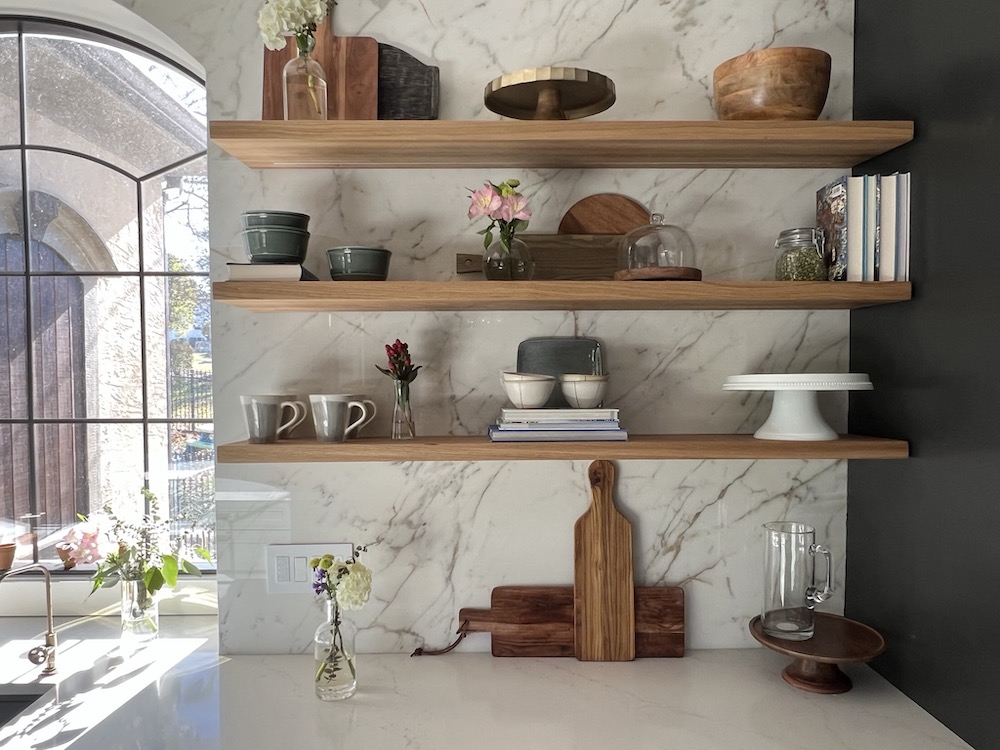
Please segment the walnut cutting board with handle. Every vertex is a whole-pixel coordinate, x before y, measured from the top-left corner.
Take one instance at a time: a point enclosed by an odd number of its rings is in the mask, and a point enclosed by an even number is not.
[[[575,655],[574,601],[573,588],[569,586],[502,586],[492,589],[490,609],[462,608],[458,615],[463,632],[491,632],[491,654],[496,657],[571,657]],[[683,657],[685,647],[684,592],[680,587],[635,587],[635,657]]]
[[[632,525],[615,507],[613,492],[615,470],[611,461],[597,460],[590,464],[588,475],[592,497],[591,507],[577,520],[574,529],[574,594],[575,656],[582,661],[627,661],[635,658],[635,612],[632,555]]]
[[[373,37],[337,36],[332,33],[329,17],[316,27],[316,45],[313,55],[323,68],[327,76],[328,120],[373,120],[378,118],[378,69],[379,51],[377,42]],[[262,120],[283,120],[282,70],[285,64],[297,54],[294,40],[290,39],[283,50],[264,50]]]

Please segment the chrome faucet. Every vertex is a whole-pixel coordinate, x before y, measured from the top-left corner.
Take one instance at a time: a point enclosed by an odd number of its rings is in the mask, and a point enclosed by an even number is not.
[[[34,665],[46,664],[42,671],[42,675],[50,675],[56,673],[56,634],[54,628],[51,586],[51,576],[48,568],[39,563],[35,563],[0,573],[0,582],[9,577],[32,571],[39,571],[44,575],[45,587],[47,626],[44,645],[31,649],[28,654],[28,658]]]

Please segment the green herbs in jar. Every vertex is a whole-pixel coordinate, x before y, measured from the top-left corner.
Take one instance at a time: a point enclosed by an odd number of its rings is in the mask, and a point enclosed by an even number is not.
[[[828,270],[823,251],[823,240],[821,231],[813,228],[798,228],[781,231],[775,246],[779,253],[775,269],[775,280],[806,281],[820,281],[827,280]]]

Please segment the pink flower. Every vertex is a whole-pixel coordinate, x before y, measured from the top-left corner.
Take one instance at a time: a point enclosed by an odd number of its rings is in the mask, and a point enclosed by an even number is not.
[[[493,218],[491,214],[500,208],[502,201],[501,197],[494,186],[489,182],[485,182],[483,187],[473,192],[471,196],[471,201],[468,213],[469,220],[482,216],[487,216]]]
[[[70,558],[77,563],[98,563],[117,549],[117,545],[102,528],[98,520],[92,519],[74,525],[64,538],[64,548],[68,549]]]
[[[502,199],[502,204],[499,209],[498,215],[490,217],[508,222],[516,220],[522,220],[527,221],[531,216],[531,212],[525,197],[518,193],[512,195]]]

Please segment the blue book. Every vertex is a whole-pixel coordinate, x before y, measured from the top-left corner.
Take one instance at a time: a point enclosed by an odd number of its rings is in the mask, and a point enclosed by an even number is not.
[[[493,442],[541,442],[564,441],[572,442],[577,441],[623,441],[628,439],[627,430],[620,428],[613,430],[545,430],[541,429],[521,430],[502,430],[493,424],[488,427],[488,435]]]

